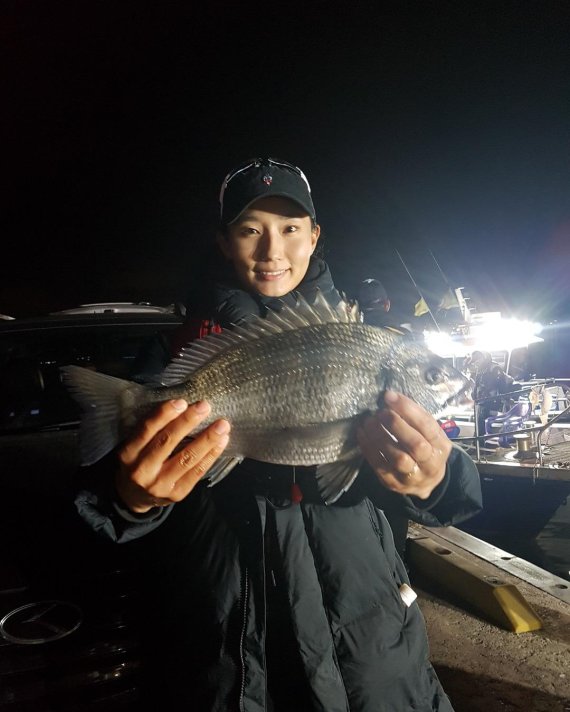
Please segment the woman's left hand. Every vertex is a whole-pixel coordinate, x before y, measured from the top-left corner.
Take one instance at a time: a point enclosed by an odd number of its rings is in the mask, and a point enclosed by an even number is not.
[[[392,391],[384,393],[385,408],[374,413],[363,422],[357,433],[359,445],[366,459],[373,469],[381,483],[391,490],[403,494],[416,496],[422,499],[427,499],[435,488],[443,479],[445,473],[447,460],[452,448],[451,442],[435,419],[427,411],[407,397]]]

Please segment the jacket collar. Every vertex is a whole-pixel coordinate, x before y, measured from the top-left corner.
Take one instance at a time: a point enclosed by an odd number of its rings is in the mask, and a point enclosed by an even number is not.
[[[341,301],[341,296],[334,286],[331,274],[327,264],[321,258],[311,257],[307,273],[297,289],[280,298],[272,298],[257,294],[252,294],[240,288],[231,275],[223,275],[214,282],[213,295],[214,320],[223,327],[246,321],[253,315],[264,316],[269,308],[279,310],[283,304],[295,306],[295,295],[298,291],[309,303],[313,303],[319,290],[334,306]]]

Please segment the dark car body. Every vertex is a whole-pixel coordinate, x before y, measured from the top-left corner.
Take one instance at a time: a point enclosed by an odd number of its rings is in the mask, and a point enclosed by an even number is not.
[[[141,710],[137,680],[139,638],[132,618],[136,602],[136,574],[141,556],[139,546],[115,546],[96,536],[79,520],[73,501],[81,479],[78,455],[79,410],[60,381],[59,367],[72,363],[128,379],[147,344],[161,342],[167,347],[170,335],[182,322],[182,317],[173,313],[148,311],[141,313],[118,312],[54,315],[41,318],[0,321],[0,490],[2,502],[0,580],[0,710],[19,712],[57,712],[71,710]]]

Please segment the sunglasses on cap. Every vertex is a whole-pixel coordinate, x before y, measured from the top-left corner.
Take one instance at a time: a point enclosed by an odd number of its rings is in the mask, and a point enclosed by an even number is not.
[[[310,185],[306,176],[300,168],[288,162],[271,158],[256,158],[248,161],[229,172],[223,180],[219,197],[219,201],[223,210],[223,201],[225,192],[228,186],[233,179],[252,168],[258,168],[262,166],[274,166],[287,169],[300,176],[306,185],[308,192],[311,192]]]

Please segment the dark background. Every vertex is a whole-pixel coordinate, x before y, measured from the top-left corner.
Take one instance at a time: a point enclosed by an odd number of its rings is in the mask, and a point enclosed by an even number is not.
[[[1,5],[4,166],[0,290],[0,312],[17,316],[38,314],[90,301],[147,300],[162,304],[183,300],[201,267],[205,249],[216,230],[218,185],[230,167],[254,155],[271,155],[299,164],[308,175],[326,242],[326,255],[339,286],[351,294],[365,276],[384,280],[397,311],[409,317],[418,297],[394,251],[397,247],[432,307],[447,288],[430,255],[431,250],[453,287],[464,286],[474,306],[544,321],[566,318],[570,304],[570,39],[570,5],[566,2],[361,2],[353,3],[274,1],[261,3],[105,1],[54,3],[17,1]]]

